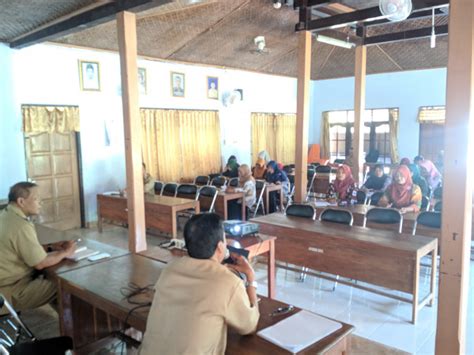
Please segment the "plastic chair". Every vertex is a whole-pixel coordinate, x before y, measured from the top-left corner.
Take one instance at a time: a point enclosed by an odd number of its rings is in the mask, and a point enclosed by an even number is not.
[[[421,209],[421,211],[428,211],[430,207],[430,198],[427,196],[422,196]]]
[[[396,224],[398,225],[398,233],[402,233],[403,221],[403,217],[401,213],[397,209],[389,208],[372,208],[365,214],[363,223],[363,227],[367,227],[367,222],[381,225]]]
[[[266,184],[265,181],[260,180],[256,180],[256,192],[260,191],[257,197],[257,201],[255,207],[249,210],[253,213],[253,217],[255,218],[257,214],[260,207],[261,207],[262,211],[263,216],[264,215],[266,214],[263,199],[264,193],[266,188]]]
[[[286,208],[285,213],[287,216],[291,216],[298,217],[309,218],[313,220],[315,220],[316,216],[316,212],[313,206],[305,204],[294,204],[290,205]]]
[[[209,181],[210,181],[216,177],[222,176],[222,174],[220,173],[211,173],[213,174],[209,174]]]
[[[440,230],[441,228],[441,214],[440,212],[436,212],[424,211],[426,212],[421,212],[417,217],[415,222],[413,226],[412,235],[415,235],[418,225],[419,225],[430,228]]]
[[[203,211],[203,207],[202,200],[207,199],[211,199],[211,203],[208,210],[205,212],[214,212],[215,204],[217,198],[218,192],[217,188],[213,186],[203,186],[199,189],[198,196],[198,200],[200,201],[201,205],[201,211]]]
[[[345,160],[346,159],[335,159],[334,162],[334,164],[344,164]]]
[[[155,194],[157,195],[161,195],[161,194],[163,187],[163,183],[160,181],[155,181],[154,188]]]
[[[331,173],[331,167],[329,166],[323,165],[319,165],[321,166],[316,167],[316,174],[321,173],[322,173],[326,174]]]
[[[233,187],[237,187],[239,183],[239,178],[231,178],[228,183],[229,186]]]
[[[210,185],[218,187],[221,187],[226,186],[227,182],[227,179],[223,176],[217,176],[212,179]]]
[[[351,226],[353,225],[353,216],[351,212],[347,210],[330,208],[325,208],[320,215],[319,220],[323,222],[327,222],[343,224]]]
[[[177,197],[176,196],[178,186],[178,184],[174,183],[166,183],[163,187],[161,194],[163,196]]]
[[[176,196],[177,197],[195,200],[199,199],[198,198],[198,187],[197,185],[187,184],[182,184],[178,186]]]
[[[358,190],[357,193],[357,204],[361,204],[365,205],[370,200],[367,196],[367,195],[364,191],[360,190]]]
[[[313,186],[316,175],[316,174],[315,170],[308,170],[307,177],[307,188],[306,201],[308,201],[311,196],[311,193],[314,192]]]
[[[440,201],[436,203],[434,207],[434,211],[437,212],[441,212],[442,210],[442,201]]]
[[[194,184],[199,186],[203,186],[208,185],[210,180],[209,176],[197,176],[194,180]]]

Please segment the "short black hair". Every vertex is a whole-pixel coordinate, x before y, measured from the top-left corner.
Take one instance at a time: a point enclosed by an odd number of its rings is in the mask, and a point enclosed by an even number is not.
[[[424,157],[420,155],[416,156],[414,159],[414,163],[416,163],[420,161],[424,161]]]
[[[31,189],[38,186],[37,184],[30,182],[19,182],[17,183],[11,187],[8,195],[8,199],[9,203],[15,202],[16,203],[19,198],[28,198],[30,194],[30,189]]]
[[[189,256],[198,259],[208,259],[213,256],[219,242],[223,240],[224,231],[221,217],[214,213],[201,213],[193,216],[186,224],[184,230],[184,237]]]
[[[374,167],[374,171],[377,169],[381,169],[383,172],[384,168],[382,164],[376,164]]]

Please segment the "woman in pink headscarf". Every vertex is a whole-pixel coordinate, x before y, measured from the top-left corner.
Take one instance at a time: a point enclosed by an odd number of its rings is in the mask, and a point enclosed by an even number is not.
[[[378,205],[382,207],[391,207],[399,209],[401,213],[412,212],[417,212],[420,210],[422,198],[422,193],[420,187],[413,183],[409,168],[405,165],[400,165],[394,170],[392,183],[389,185],[381,199],[379,200]]]
[[[328,199],[336,202],[340,205],[355,204],[357,201],[357,187],[356,183],[353,178],[352,174],[351,169],[348,165],[342,165],[338,167],[336,175],[336,180],[330,184],[328,192]]]
[[[425,159],[418,161],[418,166],[419,164],[421,176],[425,178],[432,190],[433,191],[440,185],[442,177],[440,172],[438,170],[432,161]]]

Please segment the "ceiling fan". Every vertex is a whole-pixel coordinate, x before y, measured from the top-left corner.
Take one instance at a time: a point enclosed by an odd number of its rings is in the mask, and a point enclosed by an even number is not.
[[[379,8],[382,14],[387,17],[387,19],[393,22],[397,22],[402,21],[408,18],[411,14],[413,5],[412,4],[412,0],[379,0]]]

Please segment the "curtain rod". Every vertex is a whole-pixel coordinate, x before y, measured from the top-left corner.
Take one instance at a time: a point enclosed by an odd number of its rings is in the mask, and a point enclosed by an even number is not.
[[[25,106],[29,106],[46,107],[75,107],[79,108],[79,105],[66,105],[48,104],[21,104],[21,107]]]
[[[140,107],[140,110],[144,109],[149,110],[160,110],[173,111],[171,110],[178,111],[194,111],[211,112],[219,112],[219,110],[212,110],[194,109],[189,109],[171,108],[156,108],[144,107]]]

